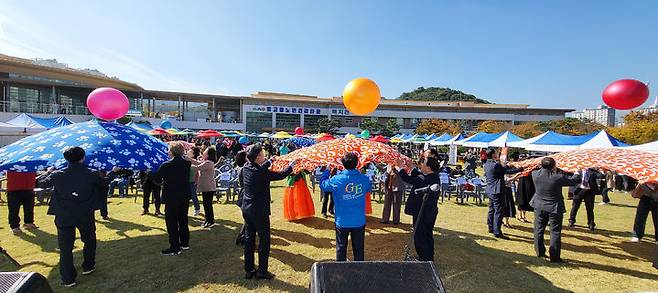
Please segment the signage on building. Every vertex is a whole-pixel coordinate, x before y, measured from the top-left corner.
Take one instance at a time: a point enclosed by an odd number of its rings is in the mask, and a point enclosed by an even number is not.
[[[272,105],[246,105],[245,107],[246,111],[257,112],[277,113],[292,114],[299,114],[322,115],[330,115],[350,116],[352,115],[347,109],[341,108],[322,108],[298,107],[282,106]]]

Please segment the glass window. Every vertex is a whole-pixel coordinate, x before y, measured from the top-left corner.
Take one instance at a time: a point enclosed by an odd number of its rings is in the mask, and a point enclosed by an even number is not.
[[[40,88],[9,86],[9,112],[16,112],[39,113],[51,113],[50,108],[50,98],[51,92],[44,88]]]
[[[294,130],[295,128],[300,126],[300,115],[296,114],[286,114],[278,113],[276,116],[276,129]]]
[[[272,126],[272,113],[248,112],[246,112],[246,129],[248,133],[254,132],[258,132],[258,133],[266,131],[271,130]]]
[[[309,115],[305,115],[304,118],[304,127],[307,132],[316,132],[318,126],[318,122],[319,120],[324,118],[328,118],[327,116]]]

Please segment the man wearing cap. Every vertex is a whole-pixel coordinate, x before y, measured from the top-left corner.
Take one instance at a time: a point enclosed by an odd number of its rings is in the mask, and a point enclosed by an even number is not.
[[[79,147],[71,147],[64,151],[64,158],[68,161],[68,166],[56,171],[51,167],[45,174],[39,177],[40,186],[53,189],[48,214],[55,215],[55,225],[57,229],[58,242],[60,253],[60,273],[64,287],[72,287],[76,285],[76,270],[73,264],[73,257],[72,252],[76,235],[76,228],[80,233],[81,240],[84,244],[83,251],[82,275],[89,275],[95,271],[96,238],[95,229],[94,212],[100,205],[101,177],[84,165],[85,151]]]

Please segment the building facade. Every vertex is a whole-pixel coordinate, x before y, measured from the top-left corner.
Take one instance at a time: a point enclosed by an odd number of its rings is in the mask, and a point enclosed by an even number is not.
[[[86,107],[86,96],[94,89],[100,87],[113,87],[125,93],[130,101],[129,115],[155,123],[168,118],[176,128],[238,130],[252,132],[291,130],[300,125],[310,131],[317,127],[319,119],[328,118],[339,120],[342,126],[341,132],[356,132],[364,118],[376,119],[382,124],[395,119],[402,132],[411,132],[424,119],[443,119],[460,121],[466,130],[473,129],[484,120],[497,120],[515,124],[532,121],[561,120],[570,109],[556,109],[532,108],[528,105],[506,104],[479,104],[472,102],[426,102],[383,99],[376,111],[368,117],[355,116],[345,109],[340,97],[322,98],[314,96],[267,92],[257,92],[249,96],[233,96],[150,90],[144,89],[136,84],[109,77],[96,70],[73,69],[55,60],[23,59],[0,54],[0,117],[8,117],[20,113],[40,114],[44,116],[59,115],[75,116],[75,122],[85,117],[91,117]]]
[[[616,113],[615,109],[608,107],[604,105],[600,105],[594,109],[585,109],[582,111],[576,111],[569,113],[567,113],[567,117],[579,119],[585,119],[607,126],[616,126]]]

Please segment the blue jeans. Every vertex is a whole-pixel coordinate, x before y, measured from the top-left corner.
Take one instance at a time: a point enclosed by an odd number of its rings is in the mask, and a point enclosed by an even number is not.
[[[120,197],[126,197],[128,192],[129,180],[128,178],[120,178],[122,179],[118,182],[119,194]]]
[[[200,210],[200,206],[197,195],[197,190],[195,182],[190,182],[190,191],[191,197],[195,210]]]

